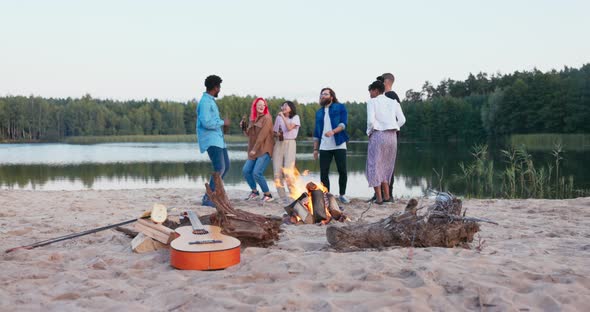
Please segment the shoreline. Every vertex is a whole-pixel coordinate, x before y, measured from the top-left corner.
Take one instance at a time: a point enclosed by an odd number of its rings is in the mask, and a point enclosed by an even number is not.
[[[530,199],[511,200],[499,199],[464,199],[463,204],[468,216],[487,218],[499,222],[499,226],[483,223],[471,248],[394,248],[340,252],[331,248],[326,241],[324,225],[283,225],[279,242],[268,248],[246,248],[242,250],[241,263],[225,270],[208,272],[175,270],[170,266],[168,249],[137,255],[130,250],[130,238],[117,231],[109,230],[29,250],[20,250],[0,256],[3,268],[0,274],[0,309],[67,311],[72,310],[193,310],[199,308],[209,310],[231,309],[254,310],[375,310],[379,309],[410,310],[470,310],[485,307],[501,310],[583,310],[590,295],[590,269],[587,264],[590,257],[590,197],[564,200]],[[0,246],[2,250],[123,221],[137,217],[156,202],[171,208],[191,209],[201,215],[214,212],[213,208],[198,206],[203,190],[185,189],[140,189],[130,190],[40,191],[0,190]],[[382,206],[369,206],[357,198],[343,207],[356,223],[364,211],[363,222],[375,222],[405,207],[405,200]],[[283,209],[278,202],[260,204],[243,200],[248,191],[234,191],[228,194],[234,207],[259,214],[282,215]],[[429,205],[429,199],[420,199],[420,205]]]

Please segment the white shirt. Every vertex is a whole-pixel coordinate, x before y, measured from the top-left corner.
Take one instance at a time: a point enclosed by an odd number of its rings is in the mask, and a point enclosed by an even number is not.
[[[374,98],[369,99],[367,103],[367,135],[371,135],[372,132],[376,130],[382,131],[389,130],[399,130],[405,124],[406,120],[399,102],[388,97],[382,94]]]
[[[273,129],[273,131],[278,133],[279,132],[279,128],[282,129],[284,139],[288,140],[289,139],[296,139],[297,137],[300,126],[300,120],[299,115],[295,115],[292,119],[287,117],[288,122],[296,127],[290,130],[289,131],[282,117],[278,116],[276,118],[275,123]]]
[[[324,107],[324,126],[321,138],[319,149],[322,150],[326,150],[347,149],[346,142],[344,142],[340,145],[336,145],[334,135],[330,137],[326,137],[325,134],[329,131],[333,130],[332,127],[330,118],[329,113],[329,107]]]

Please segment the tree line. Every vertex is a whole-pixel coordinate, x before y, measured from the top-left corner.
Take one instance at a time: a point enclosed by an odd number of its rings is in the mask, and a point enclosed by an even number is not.
[[[538,70],[490,75],[483,73],[475,75],[470,74],[465,81],[443,80],[436,87],[427,81],[419,91],[408,90],[401,104],[408,121],[402,130],[402,139],[406,141],[426,141],[481,140],[491,137],[530,133],[590,133],[590,78],[590,64],[585,64],[579,69],[566,67],[559,71],[542,72]],[[87,95],[81,98],[46,98],[35,96],[10,96],[0,97],[0,141],[59,141],[72,136],[151,135],[182,134],[195,134],[195,126],[197,101],[180,102],[156,100],[122,101],[96,99]],[[244,116],[248,116],[254,96],[228,95],[217,100],[222,118],[231,118],[230,133],[239,134],[239,121]],[[352,139],[361,140],[366,139],[366,102],[345,102],[349,115],[348,131]],[[319,107],[319,103],[299,104],[295,101],[301,121],[300,137],[312,137],[315,112]],[[268,98],[270,112],[275,116],[285,98]]]
[[[468,138],[479,139],[516,134],[547,133],[590,133],[590,88],[590,64],[585,64],[580,69],[566,67],[559,71],[542,72],[538,70],[491,75],[480,73],[476,75],[470,74],[465,81],[455,81],[448,79],[435,86],[426,81],[420,91],[408,90],[402,106],[407,118],[407,127],[403,128],[404,137],[419,140],[435,141]]]

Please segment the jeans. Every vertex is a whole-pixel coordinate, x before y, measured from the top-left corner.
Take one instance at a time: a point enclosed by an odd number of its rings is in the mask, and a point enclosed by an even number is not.
[[[214,172],[218,172],[223,180],[230,167],[230,163],[227,148],[222,148],[214,146],[210,146],[207,150],[208,155],[211,161]],[[211,190],[215,192],[215,185],[213,180],[213,176],[211,176],[209,183]]]
[[[339,175],[339,195],[346,195],[347,178],[346,159],[346,149],[338,149],[334,150],[319,150],[320,172],[320,177],[321,183],[330,191],[329,170],[333,157],[335,160],[336,164]]]
[[[270,154],[266,153],[253,160],[248,159],[244,165],[243,170],[243,175],[247,183],[252,190],[256,190],[256,182],[261,188],[262,192],[267,193],[269,192],[269,188],[267,184],[266,180],[264,176],[264,172],[271,160]]]

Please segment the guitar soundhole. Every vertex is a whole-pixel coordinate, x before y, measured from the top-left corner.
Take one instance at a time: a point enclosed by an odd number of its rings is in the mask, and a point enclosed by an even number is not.
[[[204,235],[210,233],[207,230],[203,229],[196,229],[198,230],[194,230],[193,233],[193,234],[200,235]]]

